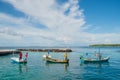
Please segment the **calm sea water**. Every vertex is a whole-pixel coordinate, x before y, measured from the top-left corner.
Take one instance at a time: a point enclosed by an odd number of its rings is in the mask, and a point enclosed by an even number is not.
[[[94,51],[98,51],[98,49],[96,48],[72,48],[73,52],[69,53],[68,54],[69,60],[70,60],[69,64],[59,64],[47,63],[43,60],[42,55],[47,54],[46,52],[28,52],[29,53],[28,62],[27,64],[20,64],[12,63],[10,59],[14,55],[0,56],[0,80],[119,80],[120,78],[120,52],[117,52],[120,48],[101,48],[101,54],[102,52],[104,56],[110,56],[110,59],[108,63],[94,64],[86,64],[80,63],[80,58],[79,60],[80,55],[85,55],[86,52],[89,52],[88,56],[89,55],[94,55]],[[52,57],[59,59],[63,59],[63,53],[49,53],[53,56]],[[16,53],[14,56],[18,56]],[[26,52],[23,52],[24,55]]]

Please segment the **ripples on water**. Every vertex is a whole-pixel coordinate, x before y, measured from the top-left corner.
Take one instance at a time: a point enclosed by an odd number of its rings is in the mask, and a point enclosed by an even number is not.
[[[105,63],[97,64],[88,64],[80,63],[79,55],[83,55],[87,52],[90,52],[90,55],[94,55],[92,53],[98,49],[92,48],[73,48],[74,52],[70,53],[68,53],[68,56],[70,60],[69,64],[55,64],[47,63],[42,59],[42,55],[48,53],[42,52],[28,52],[29,54],[28,63],[26,64],[20,64],[12,63],[10,59],[13,55],[1,56],[0,57],[0,80],[119,80],[120,78],[120,53],[116,51],[120,49],[116,48],[111,49],[107,48],[102,48],[101,51],[105,56],[110,56],[110,61]],[[56,58],[63,59],[63,54],[61,53],[51,53],[52,57]],[[24,55],[27,52],[23,52]],[[14,56],[18,56],[17,54]]]

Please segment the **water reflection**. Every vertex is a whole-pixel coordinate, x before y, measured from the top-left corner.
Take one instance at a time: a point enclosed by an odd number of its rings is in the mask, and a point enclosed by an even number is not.
[[[18,68],[19,70],[19,74],[24,73],[22,72],[27,72],[28,70],[27,64],[19,64]]]
[[[24,72],[27,72],[28,70],[28,68],[27,63],[21,63],[13,62],[14,61],[10,62],[15,65],[13,66],[18,68],[19,75],[20,74]]]
[[[19,69],[18,67],[19,71],[19,74],[22,73],[22,66],[23,65],[19,64]]]
[[[67,72],[68,71],[69,63],[59,63],[61,64],[57,63],[52,63],[46,62],[46,66],[48,67],[53,66],[53,67],[57,65],[62,65],[64,67],[64,71]]]
[[[84,66],[82,65],[87,66],[96,66],[97,68],[101,68],[103,66],[109,66],[110,65],[109,62],[105,62],[103,63],[80,63],[80,66]]]
[[[105,71],[107,67],[108,69],[110,65],[109,62],[105,62],[103,63],[88,63],[80,64],[81,67],[82,65],[85,72],[86,70],[86,74],[90,72],[92,72],[91,75],[95,73],[98,74],[102,74],[104,70]]]

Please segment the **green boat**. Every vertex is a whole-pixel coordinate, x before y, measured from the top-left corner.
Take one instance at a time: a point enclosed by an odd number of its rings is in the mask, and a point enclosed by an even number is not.
[[[85,58],[81,56],[80,59],[85,63],[98,63],[105,62],[109,62],[107,61],[111,58],[110,57],[100,58],[102,59],[92,58]]]
[[[85,58],[82,56],[80,56],[80,59],[85,63],[96,63],[109,62],[107,61],[111,58],[109,56],[107,57],[102,57],[102,54],[100,52],[100,47],[98,52],[95,51],[95,56],[97,56],[97,58]],[[86,53],[86,56],[88,56],[88,53]]]

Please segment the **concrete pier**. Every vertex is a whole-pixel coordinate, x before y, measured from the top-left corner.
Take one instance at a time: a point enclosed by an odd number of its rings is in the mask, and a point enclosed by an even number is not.
[[[0,56],[8,55],[9,54],[14,54],[12,53],[16,54],[20,52],[21,51],[9,50],[0,50]]]

